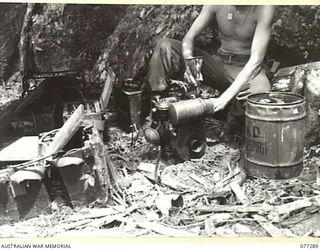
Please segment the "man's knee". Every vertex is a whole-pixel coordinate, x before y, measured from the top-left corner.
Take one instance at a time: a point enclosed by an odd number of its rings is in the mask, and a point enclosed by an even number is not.
[[[159,40],[156,45],[154,53],[165,54],[165,55],[173,53],[176,53],[173,51],[177,51],[177,49],[181,49],[181,44],[178,43],[180,42],[174,39],[168,38],[164,38],[160,40]]]
[[[149,70],[147,78],[152,91],[163,92],[168,86],[167,82],[170,79],[174,79],[175,73],[180,72],[181,64],[180,65],[181,57],[181,42],[169,38],[165,38],[158,41],[155,48],[154,52],[149,63]]]
[[[252,90],[251,92],[252,94],[256,94],[260,93],[269,92],[271,89],[270,83],[263,83],[265,84],[260,84],[255,86]]]
[[[163,38],[164,39],[161,39],[157,42],[156,47],[156,48],[163,49],[169,48],[173,45],[174,41],[174,39],[167,38]]]
[[[163,38],[157,42],[155,47],[154,48],[150,63],[153,64],[161,59],[163,55],[166,56],[170,53],[173,42],[172,39],[167,38]]]
[[[256,77],[251,84],[250,88],[250,92],[253,94],[261,93],[265,92],[269,92],[271,90],[271,86],[270,82],[265,74],[262,73]]]

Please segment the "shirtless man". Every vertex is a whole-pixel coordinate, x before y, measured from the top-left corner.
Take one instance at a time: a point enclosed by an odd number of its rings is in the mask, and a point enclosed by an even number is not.
[[[226,125],[222,132],[222,137],[227,134],[232,130],[237,129],[239,124],[244,122],[244,107],[241,101],[246,99],[249,94],[256,93],[265,92],[270,90],[270,84],[262,67],[270,36],[273,19],[274,10],[274,6],[260,6],[204,6],[200,14],[194,22],[182,41],[182,43],[172,39],[166,39],[159,42],[150,61],[147,79],[152,92],[161,92],[167,89],[167,84],[170,80],[183,75],[185,68],[184,60],[196,56],[203,56],[203,61],[202,72],[204,80],[203,82],[223,92],[220,97],[214,99],[214,112],[224,109],[230,103],[231,105]],[[219,35],[221,42],[221,46],[218,50],[216,55],[210,55],[204,51],[196,48],[194,45],[195,38],[208,26],[213,17],[217,20]]]

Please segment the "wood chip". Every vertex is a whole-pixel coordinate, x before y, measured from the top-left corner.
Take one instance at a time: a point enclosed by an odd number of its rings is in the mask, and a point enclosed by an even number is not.
[[[173,237],[194,237],[199,235],[194,233],[193,233],[183,230],[176,229],[156,222],[149,222],[145,221],[143,222],[137,222],[138,226],[149,230],[153,231],[162,235]]]
[[[210,218],[206,218],[208,219],[205,219],[205,227],[206,235],[208,236],[212,236],[215,232],[216,227],[215,226],[213,222]]]
[[[139,164],[137,168],[138,170],[143,171],[148,173],[152,173],[152,175],[155,171],[155,166],[156,168],[155,164],[151,163],[143,163],[143,162]]]
[[[242,204],[249,204],[250,202],[248,198],[245,194],[242,189],[238,183],[233,183],[235,182],[231,183],[230,182],[230,186],[232,190],[235,194],[238,199],[239,199]]]
[[[161,183],[165,185],[174,189],[175,190],[179,190],[183,189],[189,191],[191,191],[202,192],[203,190],[189,186],[174,179],[167,176],[166,179],[161,180]]]
[[[257,221],[259,224],[270,236],[275,237],[282,237],[291,236],[294,234],[288,235],[280,230],[282,229],[278,228],[271,223],[272,222],[267,221],[267,219],[262,216],[258,215],[253,215],[252,217],[257,220]]]
[[[189,177],[194,180],[200,184],[202,184],[204,187],[207,183],[208,182],[204,179],[194,174],[190,174]]]
[[[255,219],[256,219],[259,224],[270,236],[274,237],[278,237],[293,236],[293,233],[289,231],[284,232],[280,229],[275,226],[265,218],[262,216],[255,214],[251,216]],[[240,186],[236,183],[231,183],[230,185],[232,190],[235,194],[242,204],[250,204],[250,202],[248,198],[245,194]]]
[[[227,212],[246,213],[257,213],[266,214],[271,212],[274,208],[273,206],[267,205],[263,204],[265,205],[217,205],[213,207],[211,206],[201,206],[195,207],[195,210],[201,212]]]

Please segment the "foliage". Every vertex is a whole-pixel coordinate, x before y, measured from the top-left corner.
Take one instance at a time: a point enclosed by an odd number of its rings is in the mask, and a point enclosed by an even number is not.
[[[107,67],[111,66],[115,72],[117,76],[123,79],[128,78],[133,78],[137,79],[146,73],[146,68],[155,46],[158,41],[163,38],[168,37],[181,40],[199,13],[200,6],[163,6],[141,5],[135,5],[128,7],[126,14],[120,22],[113,34],[107,39],[102,53],[95,66],[93,73],[94,81],[103,82]],[[209,48],[215,35],[213,29],[209,29],[201,35],[197,41],[197,45],[201,48]]]
[[[95,183],[95,180],[94,173],[90,174],[85,174],[80,177],[80,181],[81,180],[85,181],[83,183],[84,186],[83,187],[84,191],[86,191],[90,185],[90,187],[94,187]]]
[[[280,48],[277,52],[280,60],[284,61],[288,65],[300,64],[320,60],[320,6],[312,6],[300,5],[298,6],[278,6],[273,27],[272,37],[273,43],[276,43]],[[286,53],[281,53],[281,48],[285,48]]]

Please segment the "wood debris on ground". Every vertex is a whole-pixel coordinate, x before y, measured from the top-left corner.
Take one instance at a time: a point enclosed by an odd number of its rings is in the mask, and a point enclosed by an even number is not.
[[[315,147],[305,153],[304,171],[299,178],[288,180],[271,180],[259,179],[243,176],[240,150],[209,138],[208,149],[203,157],[180,163],[176,163],[173,159],[162,159],[159,166],[160,183],[155,183],[153,179],[157,153],[153,146],[147,143],[140,134],[125,134],[116,128],[110,127],[110,136],[107,148],[112,162],[117,172],[118,191],[107,205],[96,201],[86,206],[76,206],[72,209],[67,207],[58,208],[50,214],[42,214],[35,218],[12,224],[0,225],[0,237],[39,237],[62,236],[158,236],[181,237],[208,236],[242,236],[246,237],[283,236],[316,236],[320,234],[316,221],[320,220],[319,212],[320,206],[320,188],[316,187],[317,164],[319,149]]]

